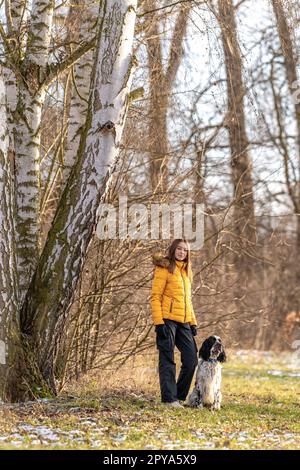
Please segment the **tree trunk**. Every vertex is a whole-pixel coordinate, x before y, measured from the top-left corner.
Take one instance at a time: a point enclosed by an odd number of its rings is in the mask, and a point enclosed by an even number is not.
[[[27,47],[25,62],[27,65],[34,64],[40,68],[41,74],[48,63],[49,48],[51,37],[51,27],[52,25],[55,0],[33,0],[30,27],[28,32]]]
[[[185,36],[191,4],[184,4],[180,9],[176,21],[171,42],[168,62],[166,72],[164,69],[160,36],[159,19],[157,12],[148,15],[147,46],[147,51],[149,71],[150,98],[149,125],[150,174],[150,178],[152,191],[163,195],[166,193],[168,185],[168,153],[169,149],[168,140],[167,115],[170,97],[178,69],[182,58],[183,52],[182,43]],[[157,4],[156,0],[148,0],[144,8],[151,11],[157,9]]]
[[[18,359],[20,345],[19,328],[19,321],[16,315],[17,307],[17,271],[15,253],[14,226],[14,216],[13,189],[11,167],[8,154],[9,146],[7,127],[7,113],[6,92],[4,80],[0,66],[0,399],[11,399],[11,394],[14,388],[15,376],[12,372],[14,365]]]
[[[94,233],[99,216],[98,208],[106,193],[117,161],[121,136],[126,116],[133,67],[135,62],[131,54],[136,14],[136,0],[106,0],[101,5],[96,61],[91,84],[91,91],[86,125],[81,138],[79,153],[60,202],[36,271],[28,291],[21,313],[21,329],[37,361],[37,365],[50,389],[55,393],[55,379],[53,374],[56,356],[68,308],[72,300],[89,244]]]
[[[233,302],[237,313],[244,310],[245,316],[240,315],[239,320],[235,323],[234,328],[237,341],[247,340],[247,330],[243,322],[254,301],[258,306],[261,300],[259,294],[252,296],[248,291],[250,280],[262,278],[262,266],[257,264],[255,257],[257,247],[256,242],[256,224],[254,212],[254,202],[251,158],[248,153],[248,139],[246,131],[244,104],[245,90],[242,75],[242,62],[238,39],[235,17],[235,10],[232,0],[218,0],[218,11],[216,15],[220,26],[225,63],[227,90],[227,114],[224,121],[229,135],[229,142],[231,158],[231,176],[234,190],[233,211],[233,217],[229,242],[231,254],[227,254],[227,261],[234,264],[236,272],[236,286],[233,293]]]
[[[250,158],[248,154],[248,140],[246,132],[244,106],[243,101],[245,92],[242,75],[242,64],[241,55],[238,42],[235,18],[235,12],[232,0],[218,0],[218,12],[217,16],[220,26],[225,59],[227,86],[228,108],[226,123],[229,135],[229,141],[231,153],[231,158],[232,178],[234,189],[234,236],[236,240],[235,247],[237,254],[236,262],[242,270],[246,268],[245,264],[245,260],[249,251],[253,251],[256,240],[256,227],[254,211],[254,206],[252,172],[252,166]]]
[[[84,42],[63,60],[58,58],[56,62],[49,63],[49,49],[54,8],[54,1],[37,0],[32,2],[30,22],[27,18],[27,2],[23,0],[6,0],[5,4],[6,26],[1,28],[2,43],[5,54],[5,62],[1,76],[1,115],[0,130],[1,134],[0,217],[1,228],[0,281],[0,360],[0,396],[8,400],[17,400],[53,392],[45,381],[34,354],[38,352],[32,348],[34,338],[22,333],[22,322],[20,316],[21,306],[37,266],[39,253],[40,179],[40,135],[42,110],[47,89],[63,73],[85,54],[94,47],[94,39]]]
[[[77,155],[79,146],[81,133],[84,128],[90,89],[90,83],[94,59],[93,60],[94,52],[92,49],[80,59],[75,65],[73,69],[72,76],[73,85],[70,103],[69,121],[67,137],[67,144],[64,157],[63,186],[65,185],[71,170],[75,163],[75,159]],[[91,40],[93,33],[93,29],[97,21],[99,6],[98,4],[89,4],[89,1],[85,1],[86,7],[82,14],[82,20],[78,39],[80,43],[86,40]],[[74,14],[78,14],[77,10]]]
[[[296,284],[296,291],[293,296],[294,300],[293,307],[296,311],[300,312],[300,292],[298,292],[300,284],[300,101],[296,93],[299,89],[299,85],[297,73],[297,60],[293,50],[293,43],[282,0],[272,0],[273,9],[276,17],[278,33],[279,35],[282,53],[284,58],[285,71],[289,89],[291,96],[294,109],[294,115],[296,122],[297,138],[296,142],[298,154],[298,167],[296,173],[296,183],[294,188],[289,177],[289,164],[288,151],[285,156],[286,180],[287,178],[288,193],[294,208],[297,219],[296,232],[296,241],[295,245],[297,262],[296,263]]]
[[[33,96],[26,86],[20,84],[18,90],[18,103],[15,115],[15,120],[14,124],[15,130],[14,149],[15,159],[17,218],[16,222],[17,236],[18,268],[20,283],[20,300],[23,298],[27,289],[37,264],[40,249],[39,244],[39,220],[40,198],[40,131],[42,108],[45,95],[44,91]]]
[[[7,30],[8,34],[11,39],[10,45],[14,47],[5,48],[5,61],[8,66],[3,68],[3,72],[6,91],[7,113],[7,122],[9,138],[9,150],[8,148],[9,157],[13,165],[11,178],[15,179],[14,167],[15,165],[15,145],[14,141],[15,125],[15,119],[18,97],[18,91],[16,75],[15,71],[11,66],[12,63],[19,64],[25,54],[26,38],[27,9],[26,8],[27,0],[6,0],[5,5],[7,24]],[[15,180],[13,185],[15,188]]]
[[[17,216],[16,224],[17,236],[18,268],[20,283],[20,299],[23,299],[37,264],[40,249],[39,240],[39,233],[40,223],[39,219],[40,201],[40,133],[42,109],[44,103],[45,91],[41,84],[45,77],[48,60],[51,30],[54,8],[54,1],[37,0],[33,1],[30,27],[28,33],[27,46],[24,60],[21,65],[22,77],[18,79],[18,90],[17,105],[14,114],[15,121],[14,130],[14,139]]]
[[[14,38],[17,48],[16,52],[21,56],[24,50],[26,33],[26,26],[27,18],[28,14],[27,9],[28,0],[5,0],[5,8],[7,23],[7,27],[10,37]]]
[[[17,401],[21,398],[33,398],[41,391],[36,388],[45,389],[45,385],[43,379],[38,370],[33,367],[34,361],[28,349],[20,332],[19,301],[19,289],[16,253],[15,224],[14,182],[12,174],[13,167],[9,155],[9,145],[7,115],[9,111],[6,99],[6,88],[2,74],[2,70],[0,68],[0,400],[11,401]]]

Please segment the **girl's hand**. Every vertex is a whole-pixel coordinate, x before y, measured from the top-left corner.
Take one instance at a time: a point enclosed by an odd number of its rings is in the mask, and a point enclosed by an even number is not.
[[[156,332],[160,337],[167,338],[167,328],[165,324],[158,324],[160,325],[156,325],[155,330]]]
[[[195,325],[191,325],[190,327],[191,329],[192,335],[195,336],[197,335],[197,329]]]

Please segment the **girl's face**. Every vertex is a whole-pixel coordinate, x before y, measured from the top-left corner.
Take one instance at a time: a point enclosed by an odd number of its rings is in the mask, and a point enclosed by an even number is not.
[[[176,248],[175,253],[175,258],[180,261],[181,261],[185,260],[188,251],[186,243],[182,242],[180,242]]]

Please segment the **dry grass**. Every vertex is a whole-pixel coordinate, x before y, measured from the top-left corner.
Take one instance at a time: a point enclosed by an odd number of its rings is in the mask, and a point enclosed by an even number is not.
[[[300,403],[299,396],[300,362],[296,355],[267,353],[248,351],[229,354],[229,361],[223,368],[223,406],[220,412],[192,409],[166,409],[160,402],[158,379],[156,367],[156,353],[133,359],[117,371],[95,372],[79,381],[70,384],[59,399],[13,406],[5,405],[0,412],[0,448],[85,449],[89,448],[110,449],[265,449],[300,449]]]

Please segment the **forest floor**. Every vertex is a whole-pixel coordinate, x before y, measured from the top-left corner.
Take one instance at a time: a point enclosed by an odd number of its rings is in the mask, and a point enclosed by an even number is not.
[[[220,411],[212,412],[206,409],[170,409],[160,403],[159,388],[156,365],[157,357],[155,353],[132,361],[116,372],[108,371],[95,374],[69,385],[59,398],[14,405],[0,404],[0,449],[208,449],[300,449],[300,358],[298,354],[254,351],[231,351],[227,362],[223,367],[223,403]]]

